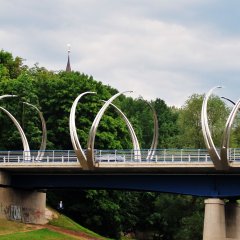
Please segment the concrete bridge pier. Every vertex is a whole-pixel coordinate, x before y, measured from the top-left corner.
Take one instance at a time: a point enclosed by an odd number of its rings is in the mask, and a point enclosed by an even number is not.
[[[224,200],[218,199],[205,199],[205,214],[204,221],[203,240],[240,240],[240,206],[234,201],[230,201],[225,204]]]
[[[235,201],[231,201],[231,200],[225,205],[225,209],[226,227],[226,239],[240,239],[240,205]]]
[[[46,223],[45,215],[46,199],[46,193],[42,191],[18,189],[16,189],[9,187],[11,178],[7,173],[0,171],[0,218],[27,223],[42,224]]]

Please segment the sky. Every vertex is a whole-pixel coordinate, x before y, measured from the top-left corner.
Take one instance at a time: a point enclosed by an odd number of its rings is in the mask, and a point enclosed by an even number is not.
[[[91,75],[96,80],[122,91],[130,90],[135,91],[129,96],[136,97],[141,96],[148,100],[163,99],[167,105],[179,107],[183,106],[187,99],[194,94],[203,94],[215,86],[224,86],[215,93],[236,101],[240,96],[240,1],[234,0],[229,1],[217,0],[65,0],[43,0],[39,1],[27,0],[0,0],[0,48],[24,59],[24,64],[31,67],[38,63],[40,67],[55,71],[65,70],[67,61],[67,44],[71,44],[71,64],[72,70]]]

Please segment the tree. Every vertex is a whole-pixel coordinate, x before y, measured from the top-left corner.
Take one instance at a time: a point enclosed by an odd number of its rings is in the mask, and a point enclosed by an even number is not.
[[[173,107],[172,108],[168,107],[164,101],[160,99],[157,99],[152,103],[156,111],[158,117],[159,127],[159,148],[170,148],[177,147],[178,145],[178,141],[177,143],[179,133],[179,129],[177,125],[178,113],[177,109]]]
[[[178,124],[180,131],[179,141],[182,148],[186,147],[195,148],[206,148],[203,137],[202,133],[201,120],[201,111],[203,99],[203,95],[193,94],[185,103],[183,107],[179,110],[179,117]],[[217,96],[213,96],[209,101],[208,106],[208,120],[214,142],[216,146],[219,146],[221,143],[223,131],[226,120],[229,113],[229,109],[221,99]]]
[[[32,149],[38,149],[41,141],[41,124],[39,119],[38,114],[34,113],[26,108],[25,112],[23,102],[28,102],[36,104],[38,107],[37,100],[38,98],[32,81],[29,81],[29,76],[27,72],[23,72],[15,79],[5,79],[0,82],[0,95],[9,94],[17,95],[13,98],[5,98],[1,100],[1,106],[5,107],[8,111],[14,115],[14,116],[20,123],[24,129],[29,141],[30,145]],[[19,134],[17,130],[13,125],[12,121],[1,110],[0,115],[1,120],[0,137],[0,145],[2,150],[6,149],[7,150],[15,149],[17,150],[22,149],[22,145]],[[35,137],[39,134],[39,137]]]
[[[13,57],[12,54],[3,50],[1,50],[0,53],[0,79],[5,76],[9,77],[11,79],[17,78],[20,74],[23,68],[23,59],[19,57]]]
[[[164,101],[160,99],[156,99],[155,101],[148,102],[141,99],[124,98],[126,99],[120,99],[123,101],[119,104],[124,111],[133,125],[137,136],[141,145],[141,149],[149,149],[152,142],[154,126],[153,121],[153,114],[149,104],[151,104],[155,110],[158,118],[159,130],[158,148],[163,148],[172,147],[176,146],[176,137],[178,134],[178,130],[176,122],[177,122],[178,115],[177,111],[173,108],[168,107]]]
[[[174,240],[182,240],[193,239],[198,240],[202,239],[203,215],[203,209],[204,205],[202,199],[190,196],[183,196],[175,194],[159,193],[139,193],[139,207],[138,205],[139,212],[136,212],[138,219],[137,227],[138,231],[145,233],[152,237],[151,239]]]
[[[141,99],[134,99],[130,97],[126,97],[128,98],[122,98],[120,103],[120,107],[122,110],[126,115],[133,126],[134,129],[136,134],[139,141],[140,147],[143,149],[149,149],[151,145],[153,132],[153,121],[150,109],[146,102]]]

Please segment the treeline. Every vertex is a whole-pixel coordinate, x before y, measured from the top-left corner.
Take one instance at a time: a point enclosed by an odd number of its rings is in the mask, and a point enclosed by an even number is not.
[[[68,125],[70,109],[75,98],[82,92],[91,91],[98,93],[85,96],[77,106],[76,123],[78,131],[78,136],[83,148],[86,147],[88,135],[91,125],[97,113],[103,104],[102,100],[106,100],[119,91],[113,88],[93,79],[93,77],[79,72],[54,72],[41,67],[37,64],[31,68],[23,64],[23,59],[19,57],[13,57],[11,53],[0,50],[0,95],[9,94],[17,95],[17,97],[1,99],[1,106],[5,108],[15,116],[21,124],[25,132],[30,145],[30,149],[38,149],[41,142],[41,124],[37,112],[22,103],[28,102],[38,107],[43,113],[47,124],[48,134],[47,149],[72,149]],[[89,227],[98,232],[116,239],[123,233],[151,232],[158,239],[201,239],[202,227],[203,205],[202,199],[186,196],[152,193],[147,193],[95,190],[89,190],[87,191],[72,191],[68,194],[53,191],[48,193],[49,204],[56,206],[57,202],[61,200],[65,203],[65,213],[72,217],[83,225]],[[203,95],[194,94],[189,97],[181,108],[171,107],[159,98],[150,102],[156,111],[159,123],[159,131],[158,148],[205,148],[201,128],[200,114]],[[134,127],[142,149],[148,149],[151,145],[153,130],[153,119],[151,110],[144,100],[121,96],[114,102],[126,115]],[[128,131],[124,122],[115,110],[110,107],[102,119],[97,132],[95,147],[99,149],[131,149],[132,145]],[[213,96],[209,102],[209,122],[215,144],[220,146],[222,133],[229,111],[227,105],[217,96]],[[16,129],[5,113],[0,112],[0,150],[15,150],[22,149],[20,137]],[[231,147],[240,146],[239,124],[235,124],[231,136]]]
[[[89,130],[94,119],[97,113],[103,104],[102,100],[106,100],[119,91],[98,81],[94,80],[92,76],[77,72],[70,72],[61,71],[57,73],[38,66],[37,63],[32,69],[23,64],[23,60],[19,57],[14,58],[11,53],[0,50],[0,95],[9,94],[17,95],[17,97],[11,98],[5,98],[1,100],[1,106],[4,107],[14,115],[22,125],[30,143],[30,149],[38,149],[41,139],[41,127],[39,118],[37,112],[22,103],[27,102],[37,106],[42,111],[47,123],[48,135],[47,149],[72,149],[69,133],[68,121],[71,106],[75,98],[81,93],[88,91],[96,92],[97,94],[86,95],[78,105],[76,119],[79,139],[83,147],[86,146]],[[201,128],[200,114],[203,96],[196,94],[192,94],[181,108],[167,106],[165,102],[159,98],[151,101],[150,103],[155,109],[157,113],[159,124],[159,131],[158,148],[205,148]],[[141,99],[134,99],[123,95],[114,101],[114,102],[126,115],[133,125],[142,148],[147,150],[151,145],[153,130],[153,120],[152,113],[146,102]],[[126,149],[132,147],[131,140],[124,122],[115,109],[110,107],[107,111],[100,123],[97,135],[96,144],[96,148],[103,149]],[[218,96],[213,96],[208,106],[209,112],[209,124],[212,128],[212,133],[214,141],[216,145],[220,144],[223,129],[229,110],[226,104]],[[0,118],[1,122],[0,133],[0,149],[21,149],[21,143],[17,130],[12,127],[12,122],[1,112]],[[232,146],[237,146],[240,139],[237,124],[232,133]]]

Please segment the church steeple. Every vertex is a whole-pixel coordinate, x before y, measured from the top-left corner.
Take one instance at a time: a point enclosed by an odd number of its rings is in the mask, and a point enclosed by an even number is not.
[[[70,49],[71,45],[69,44],[67,44],[68,48],[68,59],[66,68],[66,72],[71,72],[70,58]]]

